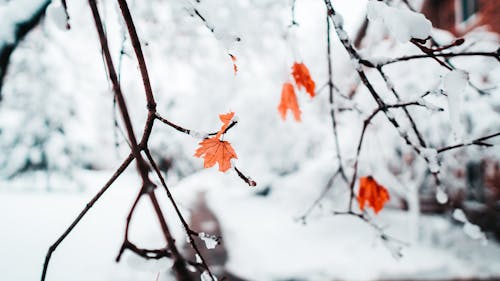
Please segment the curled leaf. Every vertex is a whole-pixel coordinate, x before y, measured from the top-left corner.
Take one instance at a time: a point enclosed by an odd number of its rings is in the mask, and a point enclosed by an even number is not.
[[[229,54],[230,57],[232,61],[233,65],[234,74],[236,75],[238,71],[238,68],[236,64],[237,59],[236,56],[235,56],[231,54]]]
[[[307,92],[311,97],[315,97],[315,83],[312,79],[310,73],[308,69],[304,63],[299,63],[295,62],[292,67],[292,74],[295,80],[296,84],[299,89],[305,88]]]
[[[216,136],[216,138],[220,138],[221,135],[224,134],[228,127],[229,127],[230,123],[234,117],[235,113],[234,112],[230,112],[228,113],[219,115],[219,119],[223,122],[223,124],[220,129]]]
[[[382,210],[385,204],[390,198],[389,193],[385,187],[377,183],[372,176],[360,177],[360,184],[357,199],[361,210],[365,210],[365,205],[367,202],[369,206],[373,209],[376,214],[381,210]]]
[[[217,136],[215,137],[205,139],[199,143],[199,147],[193,155],[200,158],[204,158],[204,168],[209,168],[213,166],[217,163],[219,164],[219,171],[224,172],[231,168],[231,159],[233,158],[237,159],[237,155],[229,142],[219,140]]]
[[[286,121],[286,115],[288,110],[291,110],[293,114],[296,121],[299,122],[301,121],[301,111],[300,111],[297,99],[293,85],[289,82],[287,82],[283,84],[280,104],[279,103],[278,110],[282,119]]]

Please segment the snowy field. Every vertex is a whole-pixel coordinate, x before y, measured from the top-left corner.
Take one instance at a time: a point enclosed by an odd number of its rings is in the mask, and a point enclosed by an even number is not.
[[[206,191],[209,206],[221,223],[223,240],[229,256],[226,268],[235,275],[250,280],[415,280],[437,280],[477,278],[500,278],[500,246],[492,239],[485,245],[466,236],[458,225],[451,225],[449,220],[435,216],[422,216],[420,223],[421,240],[417,243],[407,242],[410,238],[407,213],[390,209],[382,212],[375,222],[386,227],[387,233],[407,243],[402,249],[403,257],[396,259],[368,225],[354,218],[337,216],[319,212],[304,225],[295,219],[302,212],[285,200],[278,200],[271,195],[267,197],[257,196],[255,190],[250,190],[229,176],[220,176],[209,171],[193,175],[180,182],[173,190],[181,206],[190,206],[199,192]],[[114,261],[122,240],[125,218],[136,192],[137,177],[130,172],[123,176],[93,208],[82,222],[54,254],[48,274],[48,280],[103,280],[154,280],[159,272],[161,280],[170,280],[167,271],[169,260],[147,261],[127,253],[119,264]],[[86,185],[86,192],[75,192],[1,191],[0,196],[0,219],[1,225],[0,240],[2,281],[38,280],[46,250],[76,215],[111,172],[87,172],[77,175]],[[161,246],[163,242],[161,234],[149,203],[141,204],[132,224],[132,239],[145,247]],[[179,241],[185,241],[179,229],[175,229]],[[167,204],[163,204],[164,209],[170,211]],[[161,201],[166,203],[166,198],[160,196]],[[171,223],[171,227],[176,227],[178,223]],[[188,209],[182,209],[188,214]]]

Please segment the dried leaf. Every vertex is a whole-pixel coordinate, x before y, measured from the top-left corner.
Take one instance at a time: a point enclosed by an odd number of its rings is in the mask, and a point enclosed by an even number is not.
[[[231,159],[233,158],[237,159],[237,155],[229,142],[219,140],[217,136],[215,137],[205,139],[199,143],[200,147],[195,152],[194,156],[204,158],[204,168],[209,168],[213,166],[217,163],[219,164],[219,171],[224,172],[231,168]]]
[[[292,67],[292,74],[295,80],[296,84],[299,89],[305,88],[307,92],[311,97],[315,97],[315,83],[312,79],[310,73],[308,69],[304,63],[299,63],[295,62]]]
[[[220,138],[221,135],[225,133],[226,130],[229,126],[235,114],[234,112],[230,112],[225,114],[220,114],[219,117],[223,124],[220,129],[216,136],[216,138]]]
[[[236,75],[238,71],[238,68],[236,64],[237,59],[236,56],[235,56],[231,54],[229,54],[230,57],[232,61],[233,65],[234,74]]]
[[[377,183],[372,176],[360,177],[360,184],[357,199],[361,210],[364,210],[366,203],[374,210],[376,214],[381,210],[382,210],[385,204],[390,198],[389,193],[385,187]]]
[[[286,115],[288,110],[291,110],[293,114],[296,121],[299,122],[301,121],[301,111],[300,111],[297,99],[293,85],[289,82],[287,82],[283,84],[280,104],[279,103],[278,110],[283,120],[286,120]]]

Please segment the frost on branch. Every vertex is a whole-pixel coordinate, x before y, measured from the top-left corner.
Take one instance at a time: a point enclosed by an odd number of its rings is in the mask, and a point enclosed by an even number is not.
[[[437,151],[434,149],[427,148],[421,150],[422,154],[428,161],[428,166],[429,170],[433,173],[439,173],[440,169],[440,167],[437,156]]]
[[[426,39],[431,35],[432,23],[422,14],[406,10],[390,7],[383,2],[375,1],[369,1],[367,7],[367,16],[370,21],[381,21],[392,36],[402,43],[407,42],[412,38],[421,39]]]
[[[200,232],[198,236],[199,236],[201,240],[203,240],[207,249],[214,249],[219,243],[219,239],[217,236],[208,234],[204,232]]]

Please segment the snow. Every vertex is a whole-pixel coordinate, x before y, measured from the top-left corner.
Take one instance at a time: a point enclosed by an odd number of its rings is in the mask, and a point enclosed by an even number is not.
[[[0,22],[0,50],[6,44],[10,44],[14,43],[15,38],[15,34],[17,30],[17,26],[11,23],[17,23],[22,22],[28,20],[31,16],[44,3],[48,0],[18,0],[16,1],[8,1],[5,3],[0,3],[0,18],[2,19]]]
[[[408,10],[391,7],[384,3],[385,2],[370,0],[367,5],[367,16],[370,21],[381,21],[385,26],[392,36],[402,43],[408,42],[411,38],[422,39],[426,39],[431,35],[432,23],[422,14]]]
[[[473,239],[485,239],[485,235],[482,232],[479,226],[469,223],[465,223],[463,227],[464,231],[467,235]]]
[[[468,220],[467,219],[463,211],[464,210],[459,209],[455,209],[452,214],[453,218],[458,221],[464,223]]]
[[[207,249],[213,249],[219,244],[218,239],[216,236],[212,235],[202,232],[201,233],[200,231],[199,236],[204,242]]]
[[[438,187],[436,193],[436,199],[440,204],[444,204],[448,202],[448,197],[446,193],[441,187]]]
[[[194,130],[190,130],[189,135],[190,135],[195,138],[198,139],[204,139],[208,137],[209,135],[208,133],[204,132],[202,132]]]
[[[170,280],[165,272],[172,264],[167,260],[145,260],[126,251],[120,264],[114,262],[122,241],[126,214],[135,197],[139,184],[137,176],[125,174],[92,209],[83,220],[61,245],[53,255],[48,272],[48,280],[155,280],[156,273],[161,272],[161,281]],[[2,226],[0,247],[2,250],[0,270],[3,280],[39,280],[43,262],[47,249],[66,228],[109,176],[111,171],[78,174],[78,178],[85,183],[85,192],[64,191],[51,193],[37,191],[5,192],[5,182],[0,183],[2,190],[0,196],[0,219]],[[164,246],[159,226],[150,206],[145,201],[140,203],[132,224],[132,240],[136,243],[149,248]],[[164,208],[171,217],[175,216],[172,210]],[[162,202],[168,202],[163,197]]]
[[[486,239],[486,235],[481,231],[480,227],[474,224],[470,223],[465,214],[461,209],[455,209],[452,214],[452,217],[456,220],[462,223],[463,223],[463,230],[465,234],[471,238],[476,240],[480,240],[483,244],[486,244],[487,240]]]
[[[51,4],[47,7],[46,14],[47,16],[54,24],[56,26],[61,30],[67,30],[68,23],[66,15],[64,8],[61,3],[60,0],[52,0]]]
[[[448,108],[452,130],[455,141],[459,141],[462,139],[463,131],[460,118],[461,109],[464,92],[468,84],[469,76],[467,72],[460,70],[453,70],[446,74],[443,79],[443,89],[446,94],[448,99]]]
[[[232,273],[250,280],[281,280],[292,277],[310,280],[340,279],[347,280],[370,280],[402,278],[415,279],[425,278],[442,279],[478,277],[486,278],[498,276],[500,269],[496,266],[500,260],[500,246],[492,240],[487,247],[467,236],[459,226],[454,226],[444,218],[433,216],[422,216],[420,224],[422,235],[421,241],[402,247],[402,259],[395,260],[387,246],[399,248],[400,244],[383,244],[371,227],[354,217],[334,216],[322,210],[304,225],[296,220],[299,210],[288,200],[280,200],[280,196],[271,194],[270,198],[256,196],[253,190],[239,187],[238,179],[224,178],[208,171],[186,178],[173,189],[175,197],[182,206],[190,206],[196,193],[204,190],[208,193],[208,204],[222,223],[222,234],[229,257],[227,267]],[[92,209],[77,228],[60,246],[53,256],[48,274],[49,280],[155,280],[155,276],[160,273],[160,281],[173,280],[166,271],[172,264],[167,260],[144,260],[126,251],[121,263],[115,263],[114,259],[120,246],[126,214],[137,192],[138,176],[132,171],[124,175]],[[5,280],[38,280],[45,252],[109,175],[110,171],[80,173],[79,177],[86,183],[86,191],[82,193],[0,192],[0,220],[5,231],[0,232],[0,249],[9,256],[0,263],[0,270]],[[131,240],[145,247],[163,246],[163,238],[151,208],[147,201],[140,204],[131,226]],[[388,234],[406,242],[409,231],[405,223],[410,214],[402,211],[383,210],[375,222],[384,226]],[[158,196],[167,217],[175,217],[174,210],[168,206],[166,197]],[[181,226],[171,223],[176,238],[183,237]],[[289,188],[283,187],[285,192],[290,192]]]

